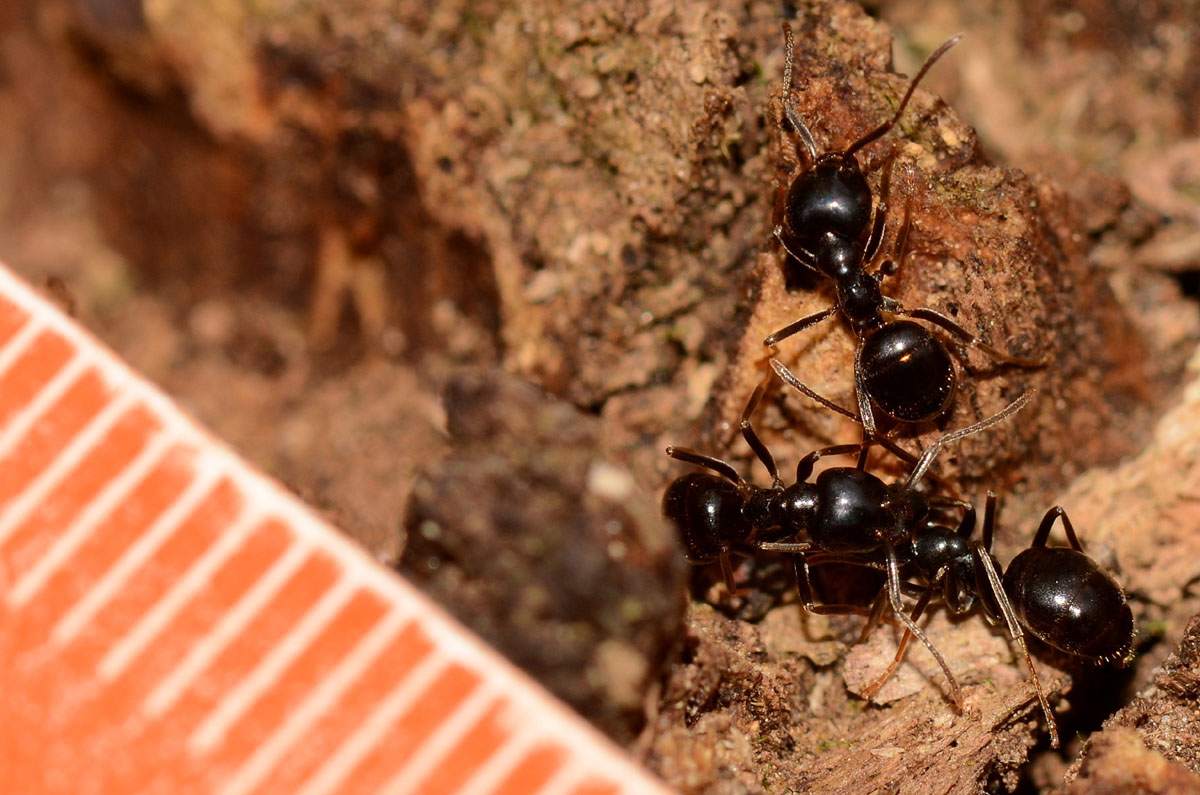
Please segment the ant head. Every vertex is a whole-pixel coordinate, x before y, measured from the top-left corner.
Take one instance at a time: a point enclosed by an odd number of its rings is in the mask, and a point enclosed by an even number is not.
[[[744,498],[738,487],[725,479],[709,473],[699,472],[682,476],[671,483],[663,495],[663,516],[677,528],[688,560],[697,564],[712,562],[739,542],[745,541],[753,531],[753,527],[743,515]]]
[[[832,153],[818,159],[813,167],[799,174],[792,182],[787,192],[785,208],[785,226],[788,233],[805,251],[819,251],[826,236],[836,237],[854,249],[856,265],[861,255],[862,243],[869,231],[871,216],[871,191],[859,165],[852,156],[845,156],[840,153]]]

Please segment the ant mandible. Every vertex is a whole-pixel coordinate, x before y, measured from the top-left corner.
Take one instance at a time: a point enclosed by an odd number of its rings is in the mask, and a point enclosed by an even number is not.
[[[772,455],[754,431],[750,420],[765,391],[765,382],[754,390],[742,414],[741,433],[772,479],[772,487],[764,488],[748,483],[730,463],[685,448],[667,447],[669,457],[711,470],[682,476],[669,485],[663,497],[663,515],[678,528],[688,561],[698,565],[719,561],[729,592],[738,594],[730,561],[732,553],[751,554],[758,550],[783,552],[795,555],[798,592],[806,610],[816,614],[865,612],[855,606],[815,604],[809,579],[807,555],[816,555],[824,562],[836,560],[857,563],[861,555],[883,553],[887,599],[906,630],[924,643],[947,677],[955,705],[961,705],[961,690],[941,655],[905,611],[902,602],[897,551],[929,521],[930,505],[971,508],[960,500],[928,499],[917,487],[943,446],[997,424],[1023,408],[1034,393],[1030,390],[1000,412],[966,428],[944,434],[922,453],[905,481],[888,484],[864,470],[864,452],[874,444],[891,445],[880,437],[854,444],[833,446],[813,451],[798,462],[795,483],[785,488]],[[859,466],[827,469],[809,483],[815,463],[826,455],[860,454]]]
[[[798,320],[767,336],[763,344],[772,351],[780,342],[840,312],[859,339],[854,368],[857,402],[866,436],[877,435],[872,403],[888,416],[902,422],[918,422],[935,418],[949,408],[958,382],[947,346],[927,328],[911,320],[884,320],[883,313],[927,321],[947,331],[967,346],[978,348],[1000,363],[1024,367],[1040,367],[1046,362],[1011,355],[994,348],[947,317],[929,308],[909,309],[881,293],[878,275],[867,270],[877,255],[884,236],[892,157],[884,168],[879,200],[872,214],[872,195],[855,153],[889,132],[898,122],[921,79],[937,60],[960,40],[961,34],[950,38],[926,59],[891,118],[844,149],[818,156],[813,136],[791,102],[794,49],[791,27],[783,22],[786,49],[782,103],[784,114],[806,149],[811,165],[797,174],[785,193],[782,222],[772,232],[792,261],[835,282],[837,297],[834,305]],[[907,209],[898,237],[898,256],[881,264],[879,272],[891,274],[903,259],[910,227]]]
[[[1024,657],[1046,721],[1052,747],[1060,747],[1057,726],[1024,639],[1026,631],[1057,650],[1098,663],[1127,662],[1135,635],[1132,613],[1124,593],[1117,581],[1084,553],[1068,514],[1057,504],[1046,512],[1029,547],[1015,556],[1002,576],[991,552],[998,496],[988,491],[981,541],[970,541],[973,523],[964,523],[953,536],[940,529],[913,537],[910,558],[928,585],[909,616],[918,619],[935,591],[941,588],[948,609],[957,615],[971,610],[977,598],[988,621],[993,625],[1003,623]],[[864,697],[871,698],[893,674],[903,657],[910,634],[906,629],[894,659],[882,676],[863,691]],[[1055,521],[1062,521],[1069,547],[1047,547],[1047,542]]]

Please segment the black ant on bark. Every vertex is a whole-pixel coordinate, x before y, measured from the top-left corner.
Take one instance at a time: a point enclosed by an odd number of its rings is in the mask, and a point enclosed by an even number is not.
[[[794,176],[783,198],[782,222],[772,232],[788,255],[803,267],[835,282],[837,296],[835,305],[800,319],[765,337],[764,344],[770,350],[784,340],[840,312],[859,339],[854,368],[858,408],[867,437],[877,434],[872,404],[894,420],[911,423],[934,419],[950,406],[956,387],[956,372],[946,345],[927,328],[911,320],[885,320],[883,313],[930,322],[968,345],[979,349],[1001,364],[1038,368],[1046,362],[1011,355],[994,348],[947,317],[929,308],[909,309],[881,293],[879,275],[868,270],[878,254],[884,236],[892,157],[884,167],[879,200],[872,213],[872,194],[855,154],[890,131],[897,124],[922,77],[960,39],[961,34],[946,41],[926,59],[891,118],[842,150],[818,155],[813,136],[791,102],[794,50],[791,26],[785,22],[783,26],[786,50],[782,99],[783,112],[807,152],[810,166]],[[897,240],[898,257],[881,263],[878,273],[892,274],[903,259],[910,226],[907,209]]]
[[[1052,747],[1059,748],[1058,728],[1024,639],[1026,632],[1059,651],[1093,662],[1124,664],[1130,655],[1135,634],[1132,613],[1124,593],[1117,581],[1084,553],[1068,515],[1061,506],[1054,506],[1045,513],[1029,547],[1012,559],[1003,574],[991,550],[997,507],[997,495],[988,492],[981,540],[970,540],[974,522],[961,527],[952,539],[944,535],[913,538],[911,560],[927,584],[909,617],[918,619],[934,593],[940,589],[947,608],[956,615],[969,611],[978,599],[986,619],[994,626],[1003,623],[1024,657],[1046,721]],[[901,663],[910,636],[906,630],[893,661],[881,677],[863,691],[864,698],[874,696]],[[1069,547],[1046,546],[1054,522],[1061,520]]]
[[[1134,634],[1132,614],[1121,586],[1084,553],[1068,515],[1059,505],[1047,510],[1029,547],[1017,555],[1000,576],[1000,567],[991,552],[997,509],[997,495],[988,491],[981,540],[971,540],[975,526],[975,509],[968,506],[956,531],[931,522],[916,526],[908,540],[895,553],[906,569],[914,569],[926,584],[908,617],[915,623],[939,589],[949,612],[964,615],[978,602],[991,625],[1003,623],[1024,657],[1055,748],[1059,746],[1057,726],[1024,639],[1025,631],[1054,648],[1084,659],[1102,663],[1125,661],[1131,651]],[[859,422],[857,415],[812,391],[779,362],[773,359],[770,364],[785,382],[825,406]],[[902,661],[911,634],[907,629],[886,672],[861,692],[868,701],[880,690]],[[836,560],[891,572],[892,562],[862,554]],[[1046,547],[1053,524],[1061,519],[1069,547]],[[863,634],[864,639],[879,615],[874,610]],[[812,556],[809,563],[834,562],[836,558]],[[951,676],[951,690],[959,691]],[[906,581],[898,589],[910,590]],[[928,639],[918,636],[927,647]]]
[[[663,497],[663,515],[678,528],[688,561],[698,565],[719,561],[729,592],[738,593],[729,556],[774,550],[794,555],[799,597],[807,611],[818,614],[875,613],[882,609],[882,601],[869,612],[856,606],[815,604],[809,577],[809,561],[862,563],[864,556],[882,554],[887,601],[906,630],[924,643],[947,676],[955,705],[961,705],[961,692],[944,659],[904,609],[901,597],[899,548],[908,544],[931,523],[930,507],[964,509],[974,522],[973,507],[959,499],[928,497],[917,488],[943,446],[997,424],[1023,408],[1034,392],[1030,390],[1000,412],[968,427],[941,435],[917,460],[882,437],[864,439],[862,443],[830,446],[811,452],[797,463],[795,484],[784,486],[774,459],[753,428],[750,420],[765,392],[765,383],[758,384],[744,409],[740,426],[741,434],[773,480],[767,489],[747,482],[730,463],[685,448],[667,447],[668,456],[710,470],[682,476],[669,485]],[[890,484],[865,471],[865,452],[877,443],[916,463],[906,480]],[[858,466],[826,469],[809,484],[814,465],[822,456],[859,454]]]

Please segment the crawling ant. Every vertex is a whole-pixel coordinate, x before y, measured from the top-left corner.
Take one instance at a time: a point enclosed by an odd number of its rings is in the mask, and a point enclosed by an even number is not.
[[[941,528],[916,534],[905,553],[928,585],[911,611],[910,619],[917,620],[939,588],[950,613],[959,614],[970,611],[977,599],[988,622],[994,626],[1003,622],[1024,657],[1048,727],[1052,748],[1060,747],[1057,726],[1024,639],[1026,631],[1053,648],[1097,663],[1125,662],[1131,652],[1134,634],[1132,613],[1120,584],[1085,554],[1065,509],[1056,505],[1046,512],[1029,547],[1013,558],[1003,575],[991,550],[997,505],[997,495],[988,491],[981,541],[970,539],[975,523],[966,521],[952,534]],[[873,697],[901,663],[911,633],[906,630],[894,659],[882,676],[863,691],[864,698]],[[1069,547],[1048,547],[1047,543],[1053,524],[1061,519]]]
[[[835,283],[836,304],[792,323],[766,337],[763,344],[771,350],[784,340],[840,312],[859,339],[854,368],[858,408],[867,437],[877,434],[872,404],[892,419],[910,423],[934,419],[949,407],[956,389],[956,373],[947,346],[917,319],[937,325],[967,345],[979,349],[1001,364],[1038,368],[1046,362],[1009,355],[993,347],[942,314],[928,308],[909,309],[881,293],[879,275],[866,269],[876,259],[884,236],[892,157],[885,166],[878,203],[872,214],[872,194],[855,154],[890,131],[897,124],[922,77],[960,39],[961,34],[946,41],[926,59],[891,118],[842,150],[818,155],[813,135],[791,102],[794,50],[791,26],[783,23],[786,51],[782,97],[783,112],[807,152],[810,166],[798,172],[783,197],[782,220],[771,232],[792,260]],[[910,226],[907,209],[897,240],[898,256],[881,264],[878,272],[892,274],[904,257]],[[913,319],[885,320],[883,313]]]
[[[1055,748],[1059,746],[1057,726],[1024,640],[1025,631],[1056,649],[1078,657],[1102,663],[1126,660],[1131,650],[1134,632],[1131,609],[1119,584],[1084,553],[1068,515],[1059,505],[1047,510],[1029,547],[1016,556],[1002,575],[991,550],[997,510],[997,495],[988,491],[981,540],[971,540],[975,526],[975,509],[967,508],[956,531],[929,522],[918,526],[896,553],[906,569],[914,569],[926,584],[908,618],[917,620],[938,590],[949,612],[960,615],[970,611],[978,600],[989,623],[997,626],[1002,620],[1024,657]],[[782,363],[771,359],[772,368],[787,384],[838,413],[860,422],[859,416],[823,397],[802,383]],[[885,672],[861,693],[868,701],[879,691],[902,661],[910,635],[906,628],[894,659]],[[891,572],[891,561],[865,554],[840,561]],[[1046,547],[1053,524],[1061,519],[1069,547]],[[878,615],[874,611],[862,635],[866,636]],[[817,564],[834,560],[812,557],[810,562]]]
[[[730,463],[685,448],[667,447],[668,456],[710,470],[681,476],[669,485],[663,497],[663,515],[678,528],[688,561],[699,565],[719,561],[729,592],[738,594],[729,557],[734,553],[752,554],[760,550],[794,554],[798,592],[806,611],[818,614],[862,612],[861,608],[843,605],[818,605],[814,599],[809,577],[808,556],[820,557],[821,562],[860,562],[861,556],[882,554],[888,602],[906,630],[924,643],[947,676],[955,705],[961,705],[961,692],[944,659],[903,608],[897,548],[909,543],[930,521],[930,506],[971,508],[960,500],[927,497],[917,488],[943,446],[997,424],[1021,409],[1032,398],[1032,389],[998,413],[968,427],[944,434],[922,453],[905,481],[889,484],[864,470],[866,450],[874,445],[888,446],[883,437],[865,439],[860,443],[827,447],[811,452],[798,462],[795,483],[785,487],[773,457],[752,428],[751,418],[765,392],[765,383],[758,384],[742,413],[741,434],[773,480],[767,489],[747,482]],[[859,454],[858,466],[826,469],[809,484],[815,463],[824,456]]]

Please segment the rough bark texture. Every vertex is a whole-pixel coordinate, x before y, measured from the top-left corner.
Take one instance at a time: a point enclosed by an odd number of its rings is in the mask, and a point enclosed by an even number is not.
[[[1192,618],[1179,646],[1163,664],[1156,674],[1152,685],[1105,722],[1104,729],[1090,739],[1083,755],[1067,773],[1068,791],[1073,793],[1092,792],[1136,792],[1159,793],[1193,792],[1200,788],[1200,720],[1197,707],[1200,696],[1200,618]]]
[[[1200,267],[1195,139],[1200,129],[1200,26],[1185,7],[1089,2],[999,8],[892,0],[876,7],[900,32],[845,2],[587,2],[140,2],[136,0],[18,0],[0,9],[0,256],[74,303],[80,318],[251,458],[317,504],[383,560],[402,565],[459,615],[685,792],[896,789],[969,791],[981,786],[1064,785],[1065,758],[1045,753],[1027,765],[1041,722],[1023,669],[1003,636],[979,619],[933,611],[926,628],[966,691],[965,715],[948,708],[944,679],[920,645],[872,706],[855,697],[891,657],[899,634],[888,627],[855,647],[860,620],[803,616],[781,560],[763,559],[738,571],[754,589],[744,604],[725,598],[708,571],[697,572],[686,620],[680,624],[679,559],[667,552],[652,493],[685,470],[661,452],[679,442],[756,470],[734,430],[748,393],[764,374],[763,336],[833,300],[828,283],[787,284],[768,231],[795,160],[777,118],[785,14],[797,30],[794,102],[824,151],[841,149],[892,114],[919,61],[954,31],[969,35],[934,68],[897,129],[859,154],[874,190],[894,155],[886,253],[906,208],[913,222],[912,251],[884,289],[907,305],[934,307],[1001,348],[1053,361],[1041,370],[996,367],[977,351],[960,351],[959,398],[946,418],[903,433],[910,448],[996,410],[1031,385],[1040,396],[1019,418],[946,450],[936,466],[964,494],[1011,489],[997,541],[1001,562],[1026,545],[1040,514],[1056,500],[1069,510],[1091,555],[1117,572],[1133,598],[1143,656],[1122,675],[1035,652],[1044,683],[1056,689],[1064,738],[1092,730],[1141,686],[1200,606],[1194,594],[1200,415],[1194,382],[1178,403],[1180,376],[1200,331],[1195,304],[1181,295]],[[1189,696],[1160,684],[1097,737],[1072,787],[1188,787],[1200,769],[1190,751],[1171,752],[1155,739],[1157,708],[1183,719]],[[755,421],[784,468],[816,446],[858,438],[857,428],[776,385]],[[836,318],[784,343],[779,355],[805,382],[842,403],[852,403],[853,336]],[[1165,678],[1193,667],[1186,645]],[[822,585],[836,591],[848,578],[835,572]]]

